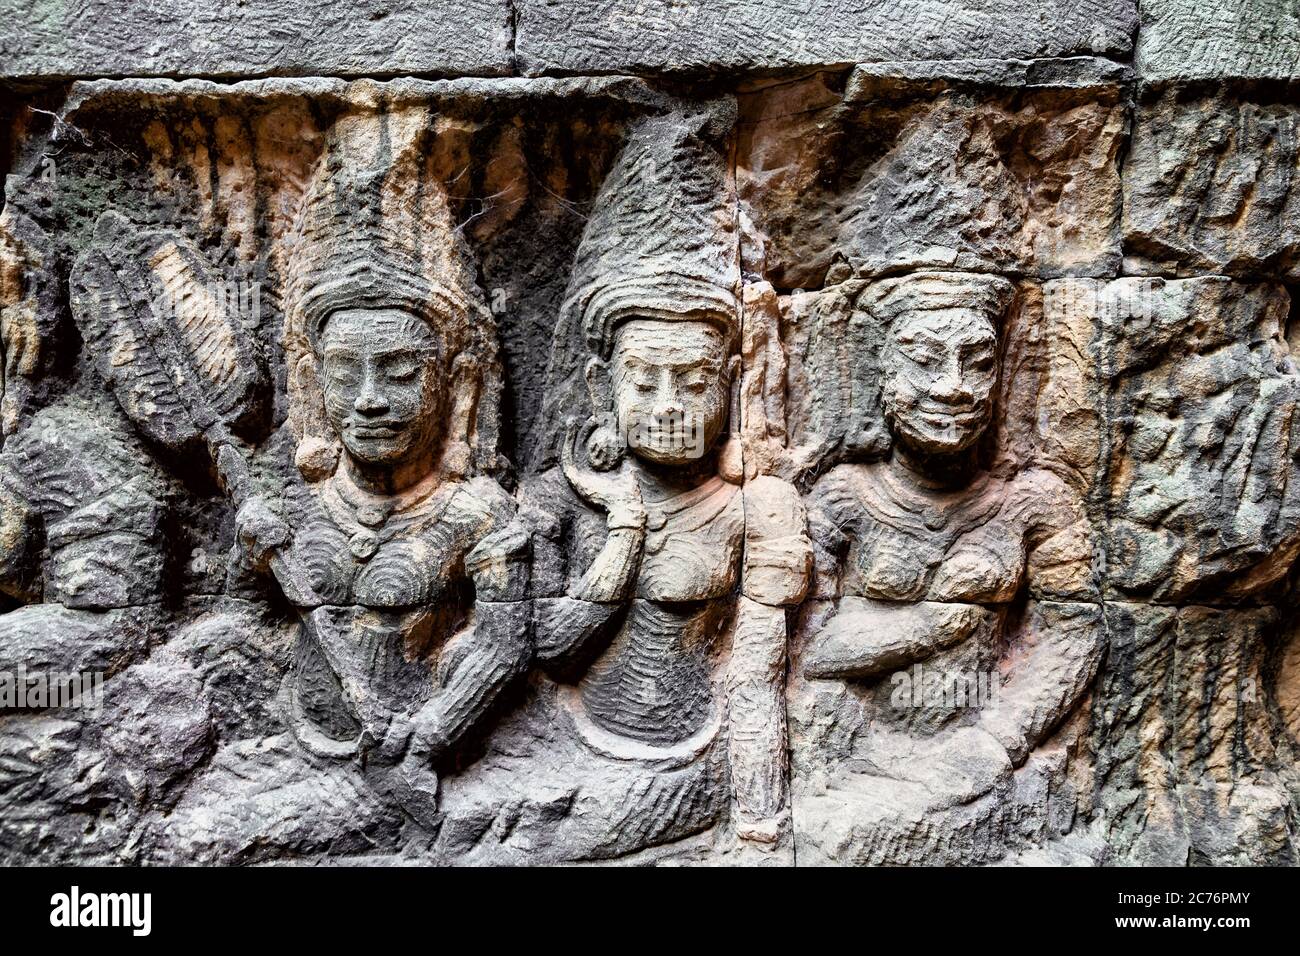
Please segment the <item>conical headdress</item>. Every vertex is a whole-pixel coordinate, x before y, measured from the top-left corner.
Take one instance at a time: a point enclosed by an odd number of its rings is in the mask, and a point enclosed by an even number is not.
[[[288,259],[285,297],[285,347],[291,370],[290,386],[309,392],[315,387],[313,375],[294,375],[295,365],[316,352],[322,330],[331,314],[349,308],[400,308],[425,320],[438,336],[448,370],[454,364],[479,378],[477,421],[470,443],[477,448],[480,466],[494,464],[500,384],[495,321],[477,285],[469,249],[454,223],[445,187],[432,173],[427,157],[433,130],[432,118],[422,107],[388,111],[364,109],[341,116],[331,128],[325,152],[306,191]],[[299,436],[316,429],[311,410],[293,417]],[[299,394],[308,409],[315,408],[317,395]]]
[[[632,317],[713,322],[723,333],[731,350],[738,345],[740,272],[734,183],[715,141],[730,128],[732,113],[720,105],[702,112],[680,112],[644,118],[636,124],[599,193],[579,245],[554,336],[543,415],[542,465],[552,455],[566,416],[587,405],[581,373],[592,354],[608,359],[618,323]]]
[[[393,112],[357,112],[340,117],[331,130],[326,150],[305,196],[289,264],[289,280],[286,299],[290,329],[315,346],[328,315],[344,308],[400,307],[421,317],[453,341],[466,332],[473,312],[486,309],[474,281],[468,254],[454,225],[443,185],[429,176],[422,152],[430,134],[430,118],[425,110],[410,109]]]

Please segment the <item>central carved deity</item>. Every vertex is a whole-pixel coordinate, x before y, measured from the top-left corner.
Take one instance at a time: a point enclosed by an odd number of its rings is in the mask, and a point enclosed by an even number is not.
[[[676,114],[644,121],[635,129],[598,197],[578,251],[555,339],[546,411],[562,464],[525,482],[520,515],[533,526],[534,660],[548,676],[521,717],[504,725],[481,762],[448,786],[445,829],[456,834],[481,817],[483,805],[501,802],[501,773],[527,774],[532,790],[566,805],[567,812],[548,812],[527,797],[494,812],[520,821],[492,859],[525,851],[558,859],[619,857],[709,831],[725,847],[770,847],[786,837],[784,674],[787,608],[806,591],[812,556],[802,506],[791,485],[763,476],[741,487],[739,440],[727,435],[739,365],[739,273],[732,192],[706,127],[717,117]]]

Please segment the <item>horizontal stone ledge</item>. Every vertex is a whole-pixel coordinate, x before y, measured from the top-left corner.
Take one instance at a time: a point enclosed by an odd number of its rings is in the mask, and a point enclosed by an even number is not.
[[[1026,59],[1093,54],[1127,57],[1137,25],[1136,0],[732,0],[726,3],[673,0],[516,0],[516,49],[520,70],[526,74],[598,72],[653,73],[780,70],[801,67],[845,66],[866,62],[975,59]]]
[[[643,78],[624,75],[608,74],[578,77],[466,77],[442,79],[418,78],[273,77],[228,81],[199,78],[183,79],[143,76],[72,81],[64,110],[94,110],[140,98],[161,101],[307,98],[349,104],[449,101],[480,101],[506,104],[519,100],[581,98],[620,101],[650,107],[666,107],[675,100]],[[853,65],[843,100],[847,105],[870,98],[882,83],[920,90],[931,85],[973,86],[1006,89],[1110,89],[1130,81],[1132,74],[1129,67],[1104,58],[1079,57],[1036,60],[911,61]]]
[[[0,78],[51,80],[91,77],[161,76],[250,77],[272,75],[503,75],[513,71],[511,0],[460,0],[456,3],[419,3],[412,0],[155,0],[148,3],[88,0],[74,4],[0,0]]]
[[[65,121],[123,107],[136,108],[143,100],[161,104],[271,103],[287,99],[309,99],[321,104],[340,106],[399,106],[405,103],[439,104],[451,111],[480,112],[530,101],[570,99],[619,103],[645,110],[668,110],[681,102],[649,80],[631,76],[603,75],[578,77],[465,77],[449,79],[402,77],[388,79],[324,77],[276,77],[231,81],[150,77],[80,80],[71,83],[60,114]],[[949,87],[1001,90],[1117,90],[1132,77],[1128,67],[1103,58],[1076,58],[1026,61],[970,60],[868,64],[852,67],[842,103],[850,107],[868,102],[885,87],[902,94],[922,96]]]
[[[1124,64],[1100,57],[1079,57],[1034,59],[989,59],[910,61],[861,64],[854,67],[844,95],[844,103],[853,103],[874,98],[883,88],[970,87],[999,89],[1066,90],[1116,89],[1133,79],[1132,69]]]
[[[198,79],[136,78],[88,80],[73,82],[64,105],[64,119],[78,113],[89,114],[146,100],[162,103],[186,103],[306,99],[343,106],[395,106],[433,103],[507,106],[529,100],[569,98],[618,102],[650,109],[669,108],[674,101],[639,78],[619,76],[567,78],[465,78],[436,80],[408,77],[384,80],[321,77],[257,79],[227,83]]]
[[[558,73],[666,73],[725,70],[762,72],[869,62],[1060,57],[1091,53],[1124,58],[1130,55],[1137,19],[1136,0],[738,0],[722,4],[673,0],[474,0],[454,5],[422,5],[409,0],[305,0],[292,4],[271,0],[156,0],[148,4],[117,4],[96,0],[73,6],[0,0],[0,79],[48,81],[141,76],[236,79],[278,76],[487,76]]]
[[[1300,81],[1300,6],[1291,0],[1214,0],[1208,3],[1197,0],[1141,0],[1141,26],[1136,54],[1137,72],[1143,84],[1159,86],[1189,82],[1235,80],[1275,80]]]

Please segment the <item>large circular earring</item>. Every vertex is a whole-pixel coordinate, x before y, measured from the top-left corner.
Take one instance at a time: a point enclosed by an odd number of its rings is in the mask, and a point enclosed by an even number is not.
[[[323,423],[325,418],[324,397],[316,371],[316,360],[313,355],[303,354],[293,366],[290,377],[290,422],[299,438],[295,453],[295,465],[306,480],[316,482],[332,476],[336,470],[342,449],[336,436],[323,434]]]

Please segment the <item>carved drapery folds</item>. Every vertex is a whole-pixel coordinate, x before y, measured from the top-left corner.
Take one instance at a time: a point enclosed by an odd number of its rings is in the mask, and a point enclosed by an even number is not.
[[[1292,594],[1300,524],[1295,488],[1297,371],[1290,351],[1291,193],[1250,194],[1219,166],[1163,167],[1207,117],[1226,154],[1262,151],[1268,183],[1295,165],[1292,106],[1148,94],[1130,106],[1125,68],[1101,59],[860,66],[694,98],[636,79],[105,81],[72,85],[54,126],[27,129],[0,220],[0,669],[101,674],[102,707],[30,701],[0,711],[0,855],[51,860],[256,862],[393,856],[435,862],[990,863],[994,861],[1293,861],[1297,677]]]

